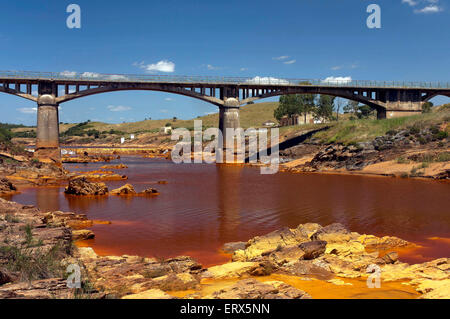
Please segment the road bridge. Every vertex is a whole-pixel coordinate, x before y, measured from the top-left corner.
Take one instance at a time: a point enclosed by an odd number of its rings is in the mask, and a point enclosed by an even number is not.
[[[376,81],[338,80],[286,79],[270,77],[256,77],[252,78],[234,77],[183,76],[163,75],[134,75],[63,72],[58,73],[42,72],[22,72],[0,71],[0,91],[27,99],[37,103],[37,130],[36,153],[37,158],[48,158],[60,162],[59,137],[59,123],[58,106],[62,103],[86,96],[108,92],[130,90],[143,90],[160,91],[187,96],[211,103],[219,107],[219,127],[224,135],[224,144],[227,139],[225,128],[239,128],[239,107],[253,101],[265,98],[289,94],[326,94],[363,103],[377,110],[378,119],[412,115],[421,112],[423,103],[438,95],[450,96],[450,83],[438,82],[432,83],[426,82]]]

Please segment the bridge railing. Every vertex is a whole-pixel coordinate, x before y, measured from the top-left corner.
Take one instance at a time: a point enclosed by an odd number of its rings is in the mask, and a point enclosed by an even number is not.
[[[57,72],[9,71],[0,71],[0,80],[37,80],[74,81],[129,82],[156,83],[175,83],[192,84],[196,83],[205,84],[223,84],[246,85],[263,85],[286,86],[310,85],[315,86],[333,87],[390,88],[421,88],[444,89],[450,89],[450,82],[423,82],[389,81],[354,80],[350,78],[305,79],[297,79],[266,77],[261,77],[257,76],[252,78],[242,77],[197,76],[171,75],[153,75],[131,74],[103,74],[91,72],[78,73],[69,71]]]

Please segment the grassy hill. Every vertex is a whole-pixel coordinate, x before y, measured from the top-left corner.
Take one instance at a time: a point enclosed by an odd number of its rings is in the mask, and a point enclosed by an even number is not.
[[[90,122],[82,128],[85,130],[97,130],[101,132],[113,130],[128,133],[136,133],[157,131],[167,123],[171,123],[174,128],[182,127],[189,128],[193,128],[195,119],[187,120],[160,119],[162,120],[148,120],[128,123],[112,124],[101,122]],[[273,115],[274,111],[278,106],[278,102],[267,102],[263,103],[252,104],[241,107],[240,112],[240,123],[243,128],[256,127],[261,127],[263,122],[269,120],[276,121]],[[203,120],[203,126],[210,127],[218,127],[219,114],[217,113],[212,114],[196,118],[195,120]],[[60,124],[60,132],[63,133],[77,124]],[[35,131],[35,128],[26,127],[14,129],[14,132]]]
[[[450,121],[450,104],[446,104],[435,108],[431,113],[421,114],[405,117],[380,120],[369,119],[342,121],[335,123],[327,130],[315,134],[315,137],[320,139],[325,143],[338,143],[349,144],[359,142],[363,142],[371,140],[378,136],[386,135],[390,131],[405,129],[409,129],[413,127],[420,128],[435,126],[450,134],[450,126],[446,124]]]

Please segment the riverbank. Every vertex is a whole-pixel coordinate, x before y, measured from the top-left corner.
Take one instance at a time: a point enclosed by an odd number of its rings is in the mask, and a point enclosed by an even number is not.
[[[186,298],[190,299],[207,298],[289,298],[450,298],[450,258],[442,258],[421,264],[409,265],[400,261],[395,251],[399,249],[414,249],[414,244],[395,237],[379,237],[351,232],[339,223],[323,227],[315,223],[302,224],[293,229],[286,228],[253,238],[246,242],[238,242],[225,245],[223,249],[232,256],[230,262],[205,268],[189,256],[161,259],[133,256],[98,256],[91,247],[75,247],[71,241],[84,237],[87,232],[83,228],[91,226],[96,221],[89,221],[85,215],[57,212],[44,213],[32,206],[26,206],[0,199],[0,278],[0,298],[70,298],[82,296],[92,298]],[[82,289],[76,290],[67,288],[64,272],[67,266],[75,263],[81,267]],[[368,285],[378,285],[376,278],[380,278],[380,288],[369,288]]]

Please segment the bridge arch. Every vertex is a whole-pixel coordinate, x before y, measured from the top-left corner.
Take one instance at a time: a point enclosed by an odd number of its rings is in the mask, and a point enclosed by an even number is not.
[[[259,95],[260,96],[249,97],[245,99],[241,100],[241,105],[258,100],[266,98],[285,95],[298,94],[321,94],[333,96],[343,98],[365,104],[377,110],[377,112],[385,112],[385,106],[377,101],[360,94],[356,94],[349,90],[318,89],[300,88],[302,89],[294,89],[283,91],[277,91]]]
[[[76,92],[66,94],[60,97],[56,97],[56,101],[58,104],[70,101],[76,99],[92,95],[111,92],[124,91],[152,91],[163,92],[191,97],[197,99],[208,102],[220,107],[224,104],[224,101],[220,99],[213,96],[204,95],[194,90],[188,90],[184,88],[177,88],[177,89],[165,87],[160,85],[144,85],[146,86],[138,85],[139,86],[133,85],[122,85],[117,85],[105,86],[101,86],[94,88],[90,88]]]
[[[422,96],[422,101],[425,102],[426,102],[438,96],[442,96],[449,97],[450,99],[450,92],[442,91],[438,91],[436,92],[432,92],[426,93],[426,94]]]

